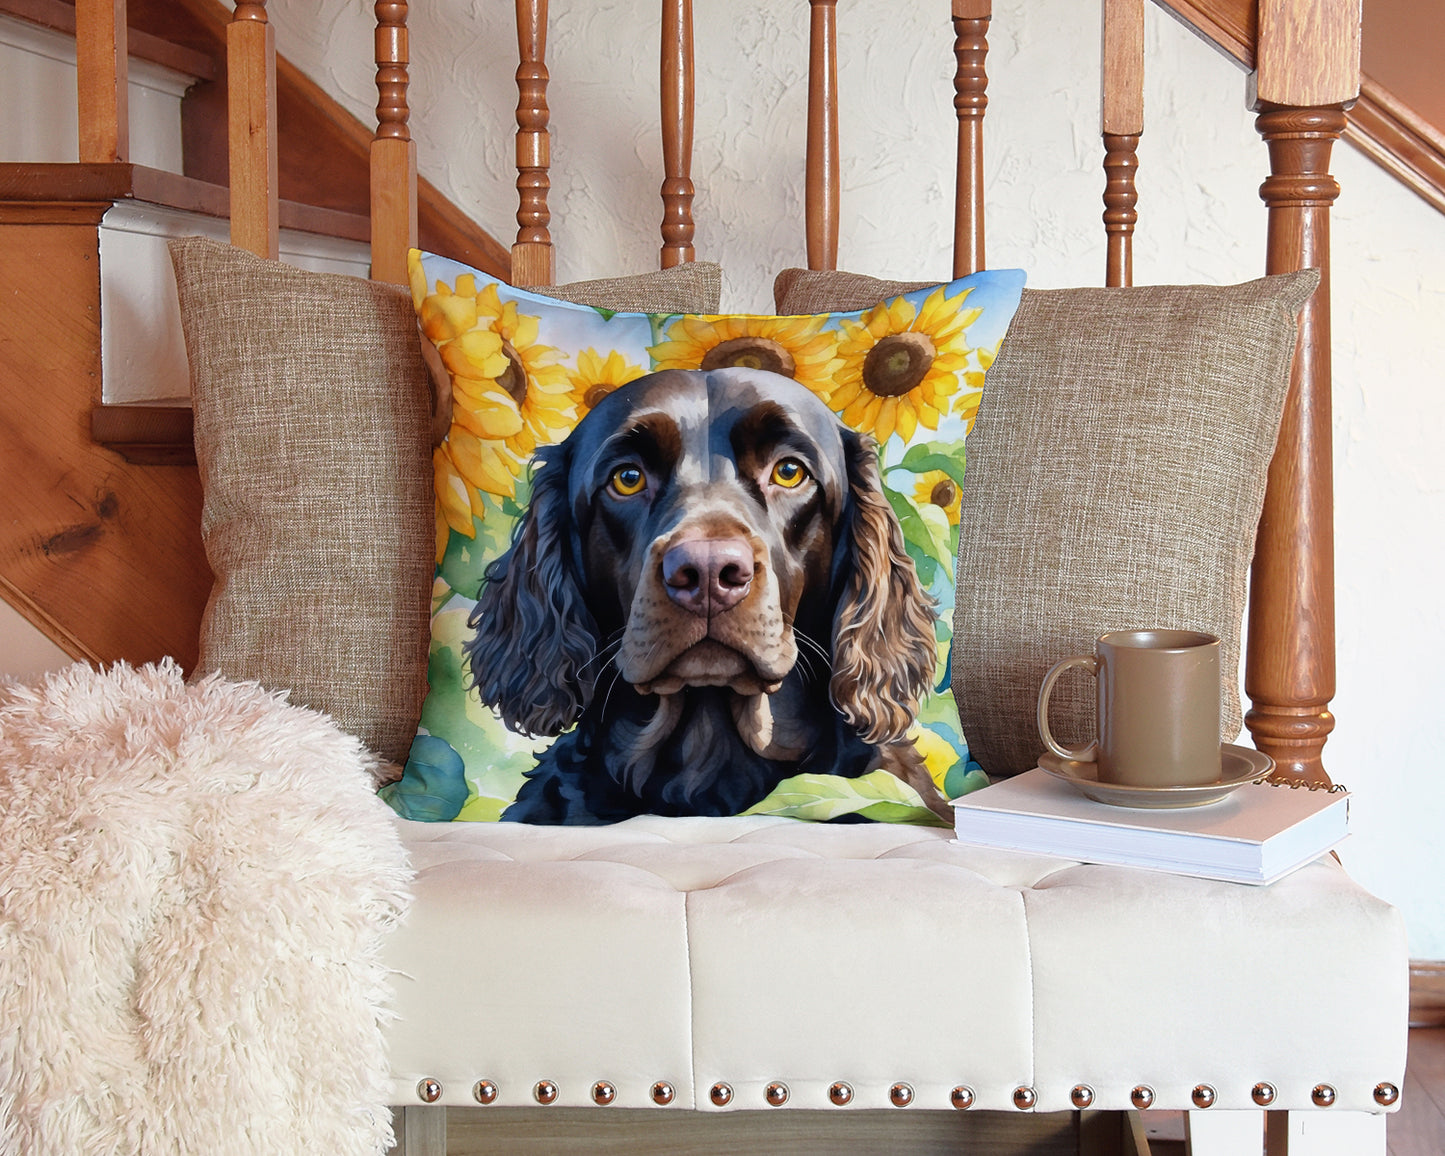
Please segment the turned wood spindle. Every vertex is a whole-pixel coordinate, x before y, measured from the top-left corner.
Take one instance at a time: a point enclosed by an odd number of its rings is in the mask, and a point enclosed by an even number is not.
[[[1299,337],[1279,437],[1270,469],[1251,576],[1250,613],[1245,685],[1253,704],[1245,719],[1257,746],[1277,760],[1277,778],[1329,783],[1322,750],[1335,722],[1328,707],[1335,690],[1334,562],[1331,398],[1329,214],[1340,188],[1328,170],[1333,146],[1346,128],[1345,109],[1358,97],[1361,0],[1260,0],[1253,102],[1258,114],[1256,125],[1268,149],[1271,173],[1259,190],[1268,214],[1266,272],[1279,273],[1312,267],[1321,269],[1321,284],[1301,312]]]
[[[378,91],[377,129],[370,147],[371,277],[398,284],[407,284],[407,251],[418,243],[416,146],[410,135],[408,98],[409,72],[408,3],[404,0],[379,0],[374,4],[376,83]]]
[[[1106,286],[1114,287],[1133,285],[1132,244],[1137,218],[1137,149],[1144,125],[1143,94],[1144,58],[1144,0],[1104,0],[1103,13],[1101,132],[1105,150],[1104,222],[1106,234]]]
[[[128,40],[126,20],[126,0],[77,0],[75,5],[79,150],[80,163],[110,163],[128,161]]]
[[[1335,660],[1329,277],[1329,210],[1341,190],[1327,170],[1333,145],[1346,128],[1343,108],[1265,108],[1255,123],[1269,150],[1271,174],[1259,191],[1268,208],[1268,274],[1318,266],[1322,284],[1300,314],[1300,334],[1277,448],[1271,466],[1251,577],[1250,623],[1245,686],[1253,705],[1245,718],[1257,746],[1277,760],[1276,777],[1329,784],[1321,753],[1335,720],[1327,707],[1335,692]]]
[[[555,257],[549,229],[550,213],[548,206],[550,154],[549,113],[546,97],[549,75],[545,64],[548,0],[515,0],[519,61],[516,76],[519,98],[517,109],[516,161],[519,202],[516,218],[519,228],[512,250],[512,282],[521,285],[551,285],[555,279]]]
[[[811,270],[834,270],[837,265],[840,201],[840,179],[836,26],[836,0],[810,0],[810,31],[806,163],[805,223],[807,264]]]
[[[991,19],[991,0],[953,0],[952,7],[956,59],[954,108],[958,122],[958,137],[955,205],[953,277],[958,277],[981,270],[985,264],[985,237],[983,159],[983,127],[988,101],[985,65],[988,48],[987,35]]]
[[[663,204],[661,266],[669,268],[695,259],[692,207],[695,191],[690,175],[693,150],[694,112],[694,89],[693,13],[691,0],[664,0],[662,14],[661,83],[661,118],[664,172],[661,194]]]
[[[227,33],[228,120],[231,244],[265,257],[279,257],[279,206],[276,118],[276,83],[274,29],[267,19],[264,0],[242,0],[236,6]]]

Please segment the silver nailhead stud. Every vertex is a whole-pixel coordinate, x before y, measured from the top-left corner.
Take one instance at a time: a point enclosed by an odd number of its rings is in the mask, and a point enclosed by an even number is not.
[[[551,1105],[558,1097],[558,1086],[550,1080],[541,1080],[536,1083],[533,1090],[534,1099],[541,1105]]]
[[[852,1101],[854,1094],[852,1087],[848,1083],[840,1081],[831,1085],[828,1091],[829,1101],[836,1106],[844,1106]]]
[[[498,1086],[490,1080],[482,1079],[473,1086],[473,1097],[479,1104],[489,1105],[495,1102],[498,1096]]]
[[[1154,1101],[1155,1095],[1153,1089],[1146,1085],[1140,1085],[1131,1090],[1130,1100],[1134,1107],[1139,1110],[1148,1109]]]
[[[417,1084],[417,1095],[424,1103],[435,1103],[440,1097],[442,1093],[442,1085],[433,1078],[424,1078]]]
[[[675,1091],[672,1085],[664,1081],[660,1081],[651,1086],[651,1097],[654,1103],[664,1106],[671,1103],[675,1095]]]
[[[1212,1107],[1216,1101],[1216,1090],[1211,1086],[1204,1083],[1195,1087],[1191,1094],[1191,1100],[1198,1109],[1206,1109]]]
[[[952,1089],[950,1095],[950,1102],[955,1109],[962,1110],[969,1110],[975,1102],[975,1094],[972,1088],[960,1084]]]
[[[1074,1107],[1081,1110],[1087,1108],[1093,1103],[1095,1095],[1094,1091],[1090,1086],[1082,1084],[1074,1087],[1070,1093],[1070,1101]]]
[[[1399,1099],[1399,1090],[1396,1085],[1386,1082],[1381,1082],[1374,1090],[1373,1096],[1376,1102],[1383,1106],[1391,1106]]]
[[[789,1090],[786,1084],[781,1082],[772,1082],[765,1088],[765,1098],[768,1104],[774,1107],[784,1106],[789,1097]]]
[[[616,1099],[616,1090],[614,1085],[606,1081],[600,1081],[594,1084],[591,1093],[592,1099],[597,1105],[602,1106],[610,1105]]]
[[[727,1083],[719,1082],[712,1086],[710,1093],[711,1102],[716,1106],[721,1107],[726,1106],[731,1100],[733,1096],[733,1090]]]
[[[1025,1086],[1020,1086],[1015,1089],[1012,1095],[1013,1104],[1020,1110],[1031,1110],[1037,1104],[1037,1095],[1033,1088]]]
[[[1312,1102],[1318,1107],[1325,1108],[1332,1106],[1336,1100],[1336,1090],[1328,1084],[1320,1084],[1313,1089],[1311,1095]]]
[[[896,1107],[907,1107],[914,1100],[914,1090],[909,1084],[901,1082],[895,1084],[890,1088],[889,1095],[890,1102]]]
[[[1276,1097],[1276,1090],[1273,1085],[1266,1082],[1259,1082],[1252,1088],[1251,1097],[1256,1104],[1263,1107],[1272,1104]]]

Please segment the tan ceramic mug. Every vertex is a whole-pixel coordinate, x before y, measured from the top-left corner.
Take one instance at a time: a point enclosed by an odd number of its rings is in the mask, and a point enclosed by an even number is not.
[[[1098,782],[1141,787],[1190,786],[1218,782],[1221,776],[1219,638],[1202,632],[1158,629],[1111,632],[1097,639],[1095,656],[1071,656],[1054,665],[1043,680],[1038,699],[1038,728],[1049,751],[1066,760],[1096,763]],[[1053,739],[1048,720],[1049,699],[1058,677],[1076,665],[1095,675],[1097,684],[1097,740],[1080,749],[1067,748]]]

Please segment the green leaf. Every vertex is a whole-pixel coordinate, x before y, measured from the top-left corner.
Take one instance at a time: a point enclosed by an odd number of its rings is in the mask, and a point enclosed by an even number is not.
[[[942,471],[961,487],[963,485],[966,465],[965,443],[925,442],[916,444],[910,447],[900,462],[887,468],[889,471],[902,469],[914,474],[920,474],[931,471]]]
[[[906,543],[916,547],[921,554],[952,572],[952,558],[948,550],[947,516],[942,510],[931,505],[919,506],[903,494],[884,485],[883,491],[899,522]],[[941,535],[934,519],[927,511],[934,511],[943,522]]]
[[[937,824],[939,820],[911,787],[887,771],[878,770],[856,778],[819,774],[801,774],[783,781],[774,791],[743,814],[775,815],[818,821],[826,821],[852,814],[879,821]]]

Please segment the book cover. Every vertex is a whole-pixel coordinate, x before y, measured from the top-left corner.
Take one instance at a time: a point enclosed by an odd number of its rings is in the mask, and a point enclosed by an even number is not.
[[[959,842],[1063,857],[1089,862],[1141,867],[1234,882],[1267,884],[1336,847],[1348,835],[1349,793],[1255,782],[1240,787],[1219,801],[1202,806],[1171,809],[1136,809],[1095,802],[1040,768],[954,800],[955,832]]]

